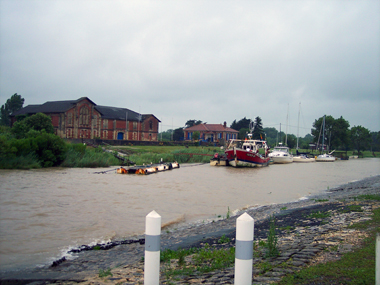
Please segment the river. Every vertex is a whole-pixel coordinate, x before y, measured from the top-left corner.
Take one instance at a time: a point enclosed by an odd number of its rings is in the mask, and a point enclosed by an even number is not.
[[[201,165],[185,164],[178,169],[144,176],[116,174],[115,167],[97,169],[81,168],[77,169],[63,168],[55,168],[32,170],[0,170],[0,270],[4,271],[29,268],[48,264],[61,257],[71,248],[81,245],[126,238],[144,233],[145,216],[154,209],[161,215],[163,224],[176,226],[197,221],[206,221],[226,217],[228,209],[232,212],[243,208],[274,203],[286,203],[320,193],[328,189],[353,181],[380,174],[380,159],[368,158],[330,163],[295,163],[284,165],[271,165],[265,168],[255,169],[224,167],[216,167],[205,164]],[[105,174],[95,174],[101,171],[109,171]]]

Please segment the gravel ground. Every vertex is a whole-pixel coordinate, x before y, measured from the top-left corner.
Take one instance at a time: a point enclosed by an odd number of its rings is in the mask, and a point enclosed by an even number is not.
[[[316,246],[319,236],[326,235],[335,229],[325,229],[325,222],[321,219],[305,219],[312,213],[318,211],[324,212],[341,210],[348,206],[342,200],[364,194],[380,194],[380,175],[354,182],[329,190],[320,195],[309,197],[309,199],[283,204],[277,204],[247,209],[230,218],[205,224],[196,224],[188,225],[178,229],[164,229],[161,238],[161,245],[162,249],[168,248],[173,249],[193,247],[201,247],[207,243],[217,248],[234,246],[236,218],[245,211],[255,219],[255,240],[266,239],[269,227],[269,216],[276,215],[276,226],[284,229],[277,232],[281,242],[282,252],[287,252],[290,256],[282,256],[284,260],[300,251],[317,253],[327,246],[328,242],[319,242],[317,248]],[[87,284],[102,284],[103,280],[106,284],[140,284],[143,277],[143,265],[141,261],[144,254],[144,235],[129,240],[116,242],[112,244],[102,246],[101,250],[89,250],[85,248],[80,249],[75,254],[76,258],[72,260],[58,260],[50,266],[29,270],[4,273],[0,273],[0,284],[25,284],[74,283],[83,282]],[[177,284],[201,284],[233,284],[233,267],[223,272],[215,272],[209,276],[202,276],[191,280],[187,279]],[[295,227],[305,224],[314,231],[310,232],[305,231],[303,240],[292,238],[292,253],[289,253],[287,241],[292,234],[284,228]],[[268,276],[264,276],[256,271],[257,284],[265,284],[276,281],[284,272],[273,272]],[[105,281],[99,277],[99,270],[107,270],[113,268],[112,272],[114,276],[124,276],[109,278]],[[293,266],[302,266],[309,262],[317,262],[315,257],[313,261],[299,257],[299,262]],[[230,239],[229,243],[219,244],[218,241],[223,234]],[[345,217],[343,224],[351,223],[356,216]],[[343,219],[338,215],[328,223],[334,224]],[[323,260],[323,256],[318,255],[319,261]],[[361,204],[363,208],[369,205]],[[310,253],[310,258],[314,256]]]

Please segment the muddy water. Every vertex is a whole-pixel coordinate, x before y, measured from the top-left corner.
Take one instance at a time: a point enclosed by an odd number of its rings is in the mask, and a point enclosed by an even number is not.
[[[115,169],[68,169],[60,168],[24,171],[6,170],[0,171],[0,270],[32,267],[49,263],[58,258],[71,247],[114,239],[120,239],[143,233],[145,217],[150,211],[155,210],[161,215],[164,224],[212,219],[222,216],[226,216],[228,207],[231,211],[251,206],[294,201],[306,196],[320,193],[325,190],[355,180],[380,174],[380,159],[358,159],[331,163],[321,163],[274,165],[260,169],[237,169],[230,167],[214,167],[207,165],[182,165],[181,168],[146,176],[116,174],[114,170],[103,174],[95,174],[94,172]]]

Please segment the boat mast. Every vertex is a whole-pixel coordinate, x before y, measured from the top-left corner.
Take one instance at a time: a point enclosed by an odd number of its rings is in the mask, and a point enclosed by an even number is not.
[[[300,115],[301,101],[299,104],[298,122],[297,131],[297,145],[296,149],[298,150],[299,146],[299,123]]]
[[[323,121],[323,132],[322,147],[322,153],[324,150],[324,142],[325,128],[325,116],[324,114]]]
[[[288,106],[287,114],[286,123],[286,133],[285,146],[287,146],[287,140],[288,126],[288,121],[289,107],[289,103]]]

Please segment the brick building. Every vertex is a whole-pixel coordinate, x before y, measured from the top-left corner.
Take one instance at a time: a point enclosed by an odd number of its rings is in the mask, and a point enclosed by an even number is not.
[[[38,113],[43,113],[51,117],[53,126],[56,134],[62,138],[73,138],[113,140],[122,140],[157,141],[160,120],[151,114],[140,114],[129,109],[96,105],[93,101],[86,97],[82,97],[77,100],[57,101],[50,101],[40,105],[29,105],[15,112],[11,116],[12,124],[15,122],[18,115],[32,115]]]
[[[200,124],[184,129],[184,136],[185,140],[192,140],[194,132],[199,131],[200,135],[199,139],[205,141],[213,142],[217,142],[226,141],[230,139],[237,139],[239,131],[233,129],[226,126],[226,122],[223,124]]]

